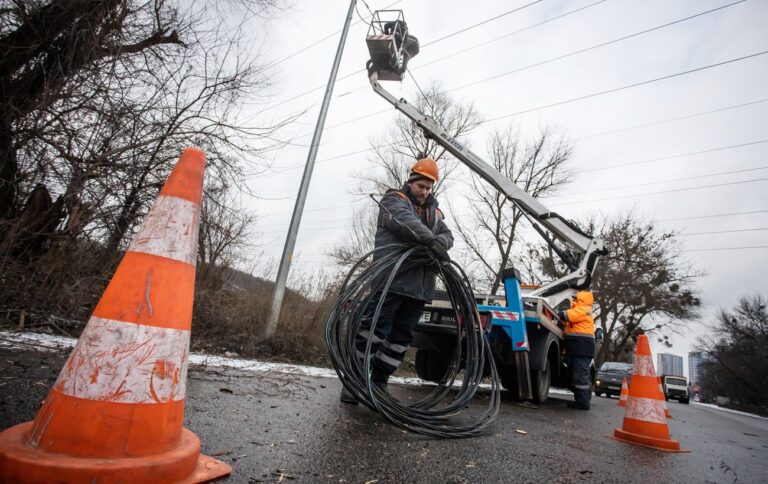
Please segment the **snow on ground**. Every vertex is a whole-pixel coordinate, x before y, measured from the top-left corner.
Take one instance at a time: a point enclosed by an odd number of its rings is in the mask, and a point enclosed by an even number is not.
[[[191,354],[189,360],[190,364],[211,367],[223,367],[255,372],[275,372],[294,375],[327,378],[338,378],[336,372],[332,369],[292,364],[261,362],[257,360],[244,359],[202,354]],[[23,348],[33,347],[44,350],[56,350],[74,347],[78,339],[38,333],[24,333],[4,331],[0,331],[0,347]],[[768,418],[748,413],[697,402],[691,402],[692,404],[720,411],[768,420]],[[399,384],[412,385],[434,385],[418,378],[402,377],[393,377],[390,382]],[[572,395],[570,391],[553,387],[549,394],[566,395]],[[456,381],[453,386],[459,386],[462,382]],[[484,388],[489,388],[489,385],[480,385]]]

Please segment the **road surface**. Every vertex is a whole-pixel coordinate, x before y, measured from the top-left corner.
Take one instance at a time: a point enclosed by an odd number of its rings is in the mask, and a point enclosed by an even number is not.
[[[206,453],[233,464],[234,474],[223,482],[242,483],[269,482],[336,482],[359,483],[433,482],[450,483],[483,482],[713,482],[731,483],[768,482],[768,420],[696,405],[669,404],[673,417],[669,422],[671,433],[691,453],[671,454],[625,444],[606,438],[622,421],[623,412],[616,399],[594,398],[592,412],[583,412],[566,408],[567,395],[554,393],[546,404],[531,409],[504,398],[498,418],[487,435],[465,440],[436,440],[400,430],[363,406],[348,406],[337,401],[341,383],[334,378],[196,365],[191,369],[187,391],[185,425],[199,435]],[[30,348],[0,348],[0,429],[34,418],[35,411],[55,380],[70,350],[41,352]],[[426,389],[412,385],[391,385],[396,396],[409,399]]]

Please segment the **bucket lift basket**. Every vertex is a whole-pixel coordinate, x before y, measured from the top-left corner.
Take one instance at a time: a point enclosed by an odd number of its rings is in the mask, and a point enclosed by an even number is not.
[[[378,80],[385,80],[402,81],[409,60],[419,52],[419,43],[417,38],[409,34],[402,10],[377,10],[372,17],[366,37],[366,41],[370,55],[370,59],[367,65],[369,71],[378,71]]]

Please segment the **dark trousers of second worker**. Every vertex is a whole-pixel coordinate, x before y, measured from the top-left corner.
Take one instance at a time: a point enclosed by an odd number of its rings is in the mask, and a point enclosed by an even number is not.
[[[371,350],[372,360],[372,381],[378,383],[386,383],[390,375],[398,369],[413,338],[413,331],[423,312],[425,302],[421,300],[396,294],[389,293],[386,297],[373,333]],[[378,293],[372,299],[361,324],[361,329],[355,338],[356,353],[359,358],[364,359],[368,339],[371,335],[370,330],[373,315],[382,293]]]
[[[574,390],[575,402],[580,406],[589,407],[591,399],[591,390],[590,365],[592,358],[585,356],[565,356],[566,362],[569,369]]]

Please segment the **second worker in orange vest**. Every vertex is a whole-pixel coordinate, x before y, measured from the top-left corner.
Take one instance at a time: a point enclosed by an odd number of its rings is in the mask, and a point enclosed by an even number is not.
[[[568,407],[589,411],[591,398],[591,387],[590,368],[595,352],[595,325],[592,313],[592,306],[594,302],[593,294],[588,291],[579,291],[574,297],[569,310],[561,312],[560,316],[565,326],[565,362],[568,367],[574,389],[575,402],[569,402]]]

